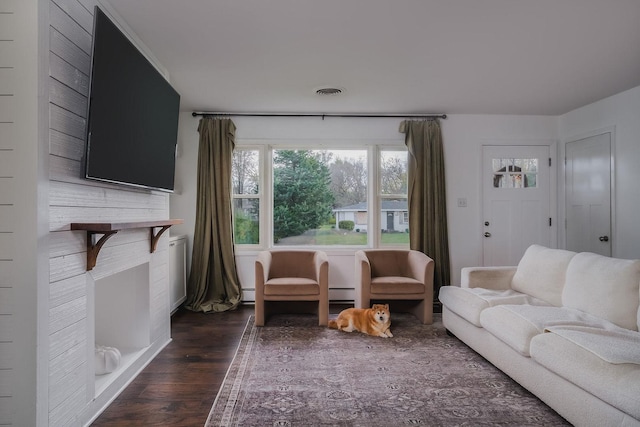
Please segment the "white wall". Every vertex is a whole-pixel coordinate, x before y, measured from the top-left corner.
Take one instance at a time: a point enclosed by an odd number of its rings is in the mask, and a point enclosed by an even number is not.
[[[614,129],[615,140],[613,142],[615,170],[613,180],[615,195],[614,217],[615,230],[613,230],[612,248],[614,257],[636,259],[640,258],[640,226],[638,222],[638,213],[640,209],[640,190],[637,186],[640,182],[640,86],[574,110],[559,117],[559,130],[562,145],[588,134],[598,133],[606,129]]]
[[[441,122],[442,126],[447,178],[447,192],[452,278],[453,283],[459,283],[461,267],[481,264],[482,232],[481,225],[480,164],[481,144],[554,144],[557,136],[557,118],[548,116],[468,115],[451,115]],[[333,139],[348,142],[372,142],[404,145],[404,135],[398,131],[401,119],[327,118],[265,118],[237,117],[232,119],[237,126],[236,141],[240,143],[244,140],[262,141],[266,144],[275,144],[285,140],[302,140],[311,145]],[[193,232],[195,217],[195,201],[198,135],[197,130],[199,118],[194,118],[188,113],[184,113],[180,119],[179,145],[176,174],[178,192],[171,196],[171,212],[173,217],[185,219],[184,225],[174,227],[172,233],[189,235],[189,245],[193,240]],[[327,250],[330,260],[330,299],[351,299],[353,286],[353,250]],[[253,264],[255,253],[241,253],[236,253],[240,277],[245,293],[245,300],[253,300]],[[457,207],[457,198],[467,198],[467,207]],[[191,257],[191,246],[187,256]]]

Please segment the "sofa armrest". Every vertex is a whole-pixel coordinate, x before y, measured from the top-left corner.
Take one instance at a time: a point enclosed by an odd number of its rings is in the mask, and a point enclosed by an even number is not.
[[[481,288],[497,290],[507,290],[511,289],[511,283],[512,279],[515,274],[517,267],[508,267],[466,267],[461,269],[461,287],[466,288]]]

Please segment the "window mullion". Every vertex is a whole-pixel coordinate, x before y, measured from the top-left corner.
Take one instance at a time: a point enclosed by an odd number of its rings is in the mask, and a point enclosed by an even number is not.
[[[264,208],[265,214],[261,216],[261,240],[263,247],[273,248],[273,162],[273,147],[269,145],[263,148],[261,152],[261,180],[263,197],[261,201],[261,208]]]
[[[380,158],[379,153],[381,149],[377,146],[372,146],[369,151],[370,162],[369,165],[369,178],[368,217],[369,222],[371,225],[368,235],[368,244],[370,247],[377,248],[380,244],[380,237],[379,232],[381,224],[380,220],[381,202],[380,194],[381,192],[379,178]]]

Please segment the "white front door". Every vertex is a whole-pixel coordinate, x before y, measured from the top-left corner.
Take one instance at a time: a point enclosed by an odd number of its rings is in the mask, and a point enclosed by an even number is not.
[[[587,251],[611,257],[611,132],[598,135],[567,143],[566,148],[565,184],[566,194],[566,249],[578,252]]]
[[[551,233],[550,196],[550,146],[488,146],[483,146],[483,171],[482,175],[483,201],[483,266],[500,266],[517,265],[527,247],[534,243],[550,247]]]

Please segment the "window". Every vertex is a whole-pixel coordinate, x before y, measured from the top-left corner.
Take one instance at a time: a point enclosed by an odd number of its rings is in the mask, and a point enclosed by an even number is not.
[[[504,159],[491,159],[494,173],[493,180],[493,188],[537,188],[538,159],[534,158],[530,159],[518,159],[514,158]]]
[[[379,245],[408,245],[407,172],[407,152],[404,147],[384,148],[369,146],[358,149],[316,149],[252,147],[237,145],[233,157],[233,194],[235,242],[240,248],[263,247],[307,246],[372,247]]]
[[[238,148],[234,150],[232,162],[232,190],[234,225],[234,238],[236,244],[251,245],[260,245],[260,207],[261,203],[260,150],[254,149]]]
[[[273,242],[275,246],[354,245],[367,245],[366,224],[362,218],[366,218],[367,206],[367,150],[300,150],[278,149],[273,151]]]
[[[381,149],[379,157],[379,188],[381,231],[380,244],[409,244],[408,206],[407,191],[408,176],[407,151],[396,149]]]

